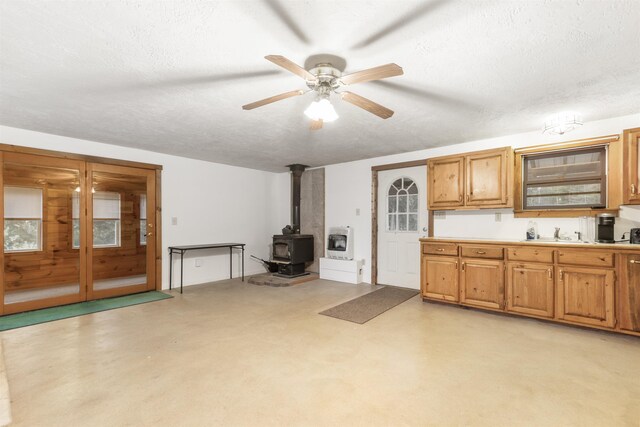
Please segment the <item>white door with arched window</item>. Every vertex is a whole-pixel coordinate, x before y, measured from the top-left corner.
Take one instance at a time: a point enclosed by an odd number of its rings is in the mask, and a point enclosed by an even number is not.
[[[419,289],[420,285],[420,254],[419,237],[426,235],[427,218],[426,185],[426,166],[422,166],[385,171],[379,171],[378,177],[378,284],[384,284]]]

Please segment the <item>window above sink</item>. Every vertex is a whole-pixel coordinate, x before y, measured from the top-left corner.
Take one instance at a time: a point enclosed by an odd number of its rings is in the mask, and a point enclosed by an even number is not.
[[[515,201],[515,217],[567,217],[590,216],[603,212],[617,212],[621,200],[615,185],[621,178],[620,172],[621,150],[619,134],[603,137],[516,150],[515,163],[516,170]]]
[[[557,152],[538,154],[523,155],[523,209],[602,208],[606,207],[607,173],[607,146],[593,148],[564,150]]]

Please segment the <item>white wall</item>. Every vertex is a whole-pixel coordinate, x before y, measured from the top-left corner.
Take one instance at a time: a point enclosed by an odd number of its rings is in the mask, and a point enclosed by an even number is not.
[[[271,239],[288,221],[288,183],[287,175],[230,166],[89,141],[0,126],[0,143],[150,163],[162,165],[162,198],[163,288],[168,288],[168,246],[220,242],[235,242],[246,243],[245,274],[251,274],[265,271],[262,265],[250,259],[250,253],[262,258],[268,258]],[[229,268],[228,252],[223,250],[216,252],[191,252],[185,260],[185,285],[200,283],[228,278]],[[234,255],[234,277],[240,274],[239,255]],[[202,259],[202,267],[194,267],[196,257]],[[171,226],[171,217],[178,217],[178,225]],[[179,278],[179,272],[174,269],[174,278]]]
[[[532,132],[474,141],[442,147],[327,166],[325,171],[326,177],[326,227],[341,225],[348,225],[354,228],[355,238],[355,256],[365,260],[364,279],[369,282],[371,277],[371,170],[372,166],[500,147],[509,146],[516,148],[620,133],[624,129],[640,126],[640,114],[633,115],[586,123],[582,128],[562,136],[553,136],[543,135],[539,132]],[[512,210],[499,210],[502,214],[502,222],[495,222],[494,210],[489,211],[465,211],[447,212],[445,219],[435,220],[435,236],[446,237],[484,237],[514,239],[523,239],[528,219],[513,218]],[[575,218],[547,218],[537,220],[540,235],[551,236],[556,226],[571,234],[579,229],[579,220]],[[633,225],[640,226],[640,208],[626,207],[621,210],[616,226],[616,237]],[[430,141],[428,135],[424,136],[425,147],[438,141]],[[360,209],[360,215],[356,216],[356,209]]]

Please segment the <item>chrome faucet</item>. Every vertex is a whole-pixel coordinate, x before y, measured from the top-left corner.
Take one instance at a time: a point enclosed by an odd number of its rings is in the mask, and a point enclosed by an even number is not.
[[[560,237],[560,229],[559,227],[555,227],[554,236],[554,240],[558,241]]]

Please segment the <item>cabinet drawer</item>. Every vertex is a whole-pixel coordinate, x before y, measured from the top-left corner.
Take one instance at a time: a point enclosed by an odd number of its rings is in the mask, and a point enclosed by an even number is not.
[[[558,251],[558,264],[581,265],[592,267],[612,267],[614,264],[614,252],[600,251],[578,250],[560,249]]]
[[[553,263],[553,250],[546,248],[520,247],[516,247],[512,248],[507,248],[507,255],[509,260],[517,261],[536,262]]]
[[[490,246],[461,246],[461,255],[464,257],[479,258],[502,259],[504,258],[503,249],[502,247]]]
[[[458,254],[458,248],[457,244],[453,243],[422,243],[422,254],[442,255],[457,256]]]

